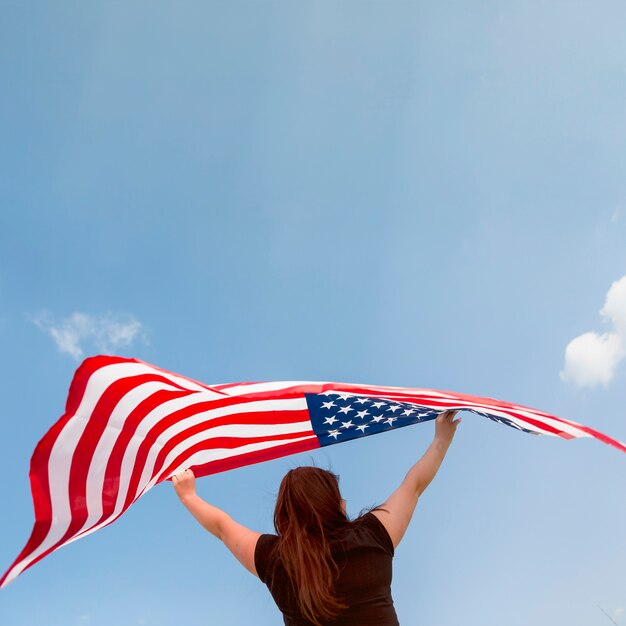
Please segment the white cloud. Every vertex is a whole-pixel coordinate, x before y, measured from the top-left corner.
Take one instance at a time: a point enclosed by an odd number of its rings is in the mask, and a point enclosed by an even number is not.
[[[93,346],[98,353],[113,353],[122,347],[129,346],[137,338],[145,340],[140,322],[132,317],[119,317],[109,314],[98,317],[77,311],[57,323],[46,313],[42,313],[31,320],[42,330],[51,336],[60,352],[68,354],[76,360],[81,360],[84,356],[85,345]]]
[[[609,384],[613,378],[616,367],[624,356],[624,348],[618,335],[614,333],[607,333],[600,335],[595,332],[588,332],[573,339],[567,346],[565,352],[565,366],[561,374],[561,378],[580,387],[601,385],[605,386]]]
[[[620,607],[621,608],[616,608],[613,613],[613,617],[616,619],[619,619],[625,612],[626,614],[626,608]]]
[[[617,333],[623,336],[626,335],[626,275],[612,284],[607,294],[605,304],[601,311],[602,316],[614,324]]]
[[[562,380],[569,382],[579,387],[594,387],[600,385],[607,386],[613,379],[619,363],[626,357],[626,275],[612,284],[607,293],[604,305],[600,312],[605,321],[612,325],[612,331],[600,334],[593,331],[582,334],[570,341],[565,350],[565,362],[564,367],[560,374]]]

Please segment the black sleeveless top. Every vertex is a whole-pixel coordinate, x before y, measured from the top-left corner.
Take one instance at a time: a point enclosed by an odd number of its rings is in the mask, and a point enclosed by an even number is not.
[[[331,551],[341,571],[334,588],[338,596],[349,607],[331,621],[324,622],[324,626],[399,626],[391,595],[393,544],[388,532],[374,514],[368,513],[350,524],[331,545]],[[255,566],[260,579],[267,585],[283,617],[285,626],[311,626],[312,622],[305,619],[300,612],[292,585],[278,557],[277,548],[278,539],[276,535],[262,534],[258,540],[255,551]]]

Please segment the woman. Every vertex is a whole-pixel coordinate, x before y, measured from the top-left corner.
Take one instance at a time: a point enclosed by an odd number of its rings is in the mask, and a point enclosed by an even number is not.
[[[200,524],[221,540],[243,565],[266,584],[283,615],[286,626],[336,626],[363,625],[390,626],[398,624],[390,590],[392,557],[409,524],[419,497],[436,475],[461,419],[455,419],[456,411],[443,412],[437,419],[434,439],[426,452],[409,471],[400,485],[382,505],[350,522],[338,486],[338,477],[328,471],[313,467],[300,467],[288,472],[281,482],[274,515],[274,523],[277,535],[259,534],[239,524],[223,511],[205,502],[195,493],[195,480],[192,470],[187,470],[174,476],[173,483],[179,498]]]

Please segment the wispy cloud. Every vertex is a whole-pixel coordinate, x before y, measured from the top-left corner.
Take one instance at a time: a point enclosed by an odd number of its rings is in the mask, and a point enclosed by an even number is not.
[[[579,387],[595,387],[600,385],[607,386],[613,379],[619,363],[626,357],[626,275],[612,284],[607,293],[604,305],[600,312],[603,319],[611,325],[612,329],[604,333],[592,331],[579,335],[569,342],[565,350],[565,362],[564,367],[560,374],[562,379]]]
[[[83,358],[87,347],[91,348],[100,353],[112,353],[123,347],[130,346],[137,338],[146,341],[141,323],[131,316],[115,316],[111,314],[96,316],[77,311],[58,322],[52,319],[48,312],[44,312],[32,318],[33,322],[53,339],[59,351],[69,355],[77,361]]]
[[[619,205],[614,208],[610,221],[613,224],[617,224],[625,221],[626,215],[626,210],[623,206]]]

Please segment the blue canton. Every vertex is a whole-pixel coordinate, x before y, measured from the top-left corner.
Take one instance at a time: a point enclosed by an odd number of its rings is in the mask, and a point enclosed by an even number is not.
[[[407,402],[398,402],[375,397],[361,396],[335,391],[330,391],[319,394],[305,394],[310,417],[313,429],[319,440],[321,446],[324,446],[434,419],[441,413],[441,409],[434,409]]]

